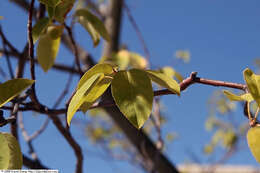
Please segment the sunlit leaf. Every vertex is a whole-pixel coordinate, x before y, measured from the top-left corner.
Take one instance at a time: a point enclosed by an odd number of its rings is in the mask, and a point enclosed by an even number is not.
[[[114,53],[110,56],[112,57],[107,60],[111,60],[113,64],[115,64],[120,70],[124,70],[127,69],[128,65],[129,67],[130,59],[130,52],[126,50],[121,50],[116,53]]]
[[[159,85],[168,89],[174,93],[178,94],[179,96],[180,94],[180,87],[179,85],[175,80],[160,72],[151,70],[148,70],[146,71],[149,76],[151,79],[151,80],[155,82]]]
[[[62,0],[38,0],[39,2],[48,6],[53,7],[57,6]]]
[[[186,50],[178,50],[175,54],[175,55],[178,59],[182,59],[185,63],[188,63],[190,60],[190,52]]]
[[[9,80],[4,83],[0,84],[0,107],[2,106],[11,100],[18,95],[24,90],[34,83],[34,81],[33,80],[18,78],[19,79],[15,79]]]
[[[15,137],[10,134],[0,132],[0,168],[1,170],[6,169],[21,169],[22,167],[22,155],[19,144],[18,143]]]
[[[33,26],[32,31],[33,42],[35,43],[38,39],[39,37],[48,26],[49,22],[50,22],[49,18],[41,18],[41,19],[37,21],[37,23]]]
[[[75,12],[75,15],[79,17],[80,16],[81,16],[90,24],[88,25],[92,25],[92,26],[96,31],[98,33],[107,41],[111,40],[110,39],[110,37],[103,23],[99,18],[92,14],[89,10],[85,9],[80,9]]]
[[[260,108],[260,75],[258,75],[254,74],[251,70],[247,68],[247,69],[244,70],[243,75],[244,73],[244,78],[245,80],[249,91],[252,96],[257,103]]]
[[[128,52],[130,53],[130,64],[133,68],[137,68],[144,69],[148,66],[148,63],[146,59],[140,55],[136,53],[132,52]]]
[[[250,102],[254,100],[254,99],[250,93],[247,93],[240,95],[239,96],[232,93],[226,90],[223,90],[224,95],[230,100],[233,101],[246,101]]]
[[[77,88],[78,89],[88,80],[94,75],[99,73],[103,73],[106,76],[113,76],[114,71],[113,70],[113,66],[109,65],[111,64],[103,63],[99,63],[101,64],[97,64],[90,69],[83,75],[78,83]]]
[[[81,105],[80,109],[84,112],[86,112],[93,104],[106,90],[110,85],[112,80],[111,76],[107,77],[106,76],[96,84],[88,93],[85,97],[84,103]]]
[[[153,97],[153,92],[151,82],[146,72],[136,69],[132,69],[128,71],[121,71],[117,72],[112,81],[112,94],[115,101],[120,110],[129,121],[138,129],[142,127],[145,122],[149,117],[152,109]]]
[[[96,30],[91,23],[82,16],[79,16],[78,18],[78,22],[87,30],[91,37],[93,41],[94,47],[95,47],[99,44],[100,40],[100,35]]]
[[[259,164],[260,162],[260,146],[259,148],[260,144],[260,127],[253,127],[249,129],[247,135],[247,139],[248,145],[251,151],[251,152]]]
[[[39,41],[37,47],[37,59],[40,65],[45,72],[47,72],[53,65],[57,56],[60,44],[60,38],[63,31],[63,26],[49,26],[46,33],[40,36]]]
[[[171,67],[169,66],[165,66],[167,67],[162,67],[164,68],[160,69],[160,71],[171,78],[176,78],[179,82],[183,81],[183,79],[182,75],[175,70]]]
[[[63,24],[66,17],[68,13],[69,13],[73,6],[75,2],[75,0],[62,0],[61,3],[59,3],[56,7],[54,11],[55,11],[54,19],[61,23],[62,24]]]
[[[98,74],[95,74],[91,77],[85,82],[84,83],[76,92],[72,98],[69,104],[67,114],[67,122],[69,126],[70,124],[70,123],[73,117],[76,112],[84,102],[85,101],[87,96],[88,96],[88,93],[92,90],[94,86],[98,83],[104,78],[104,74],[100,73],[96,73]]]

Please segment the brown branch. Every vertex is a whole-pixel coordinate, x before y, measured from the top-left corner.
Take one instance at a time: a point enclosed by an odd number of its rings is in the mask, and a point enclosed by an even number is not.
[[[38,161],[37,160],[35,161],[36,160],[31,160],[31,159],[24,155],[23,156],[23,165],[29,168],[34,169],[49,169],[49,168],[43,165]]]
[[[32,35],[32,20],[34,8],[34,4],[35,0],[31,0],[30,7],[29,6],[28,22],[27,26],[28,36],[29,52],[30,63],[30,67],[31,79],[34,80],[36,79],[35,75],[35,71],[34,56],[34,47]],[[31,96],[30,96],[32,101],[38,106],[39,104],[38,97],[37,99],[35,88],[35,83],[33,83],[31,87],[32,91]]]
[[[77,159],[76,168],[76,173],[82,173],[83,171],[83,158],[82,151],[80,146],[71,135],[71,134],[67,129],[63,127],[62,123],[58,117],[49,115],[52,120],[54,124],[59,131],[67,141],[74,151],[75,154]]]

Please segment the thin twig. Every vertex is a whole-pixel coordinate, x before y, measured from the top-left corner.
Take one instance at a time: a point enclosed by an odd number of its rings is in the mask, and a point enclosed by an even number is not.
[[[128,7],[126,3],[124,3],[124,7],[126,11],[127,17],[128,15],[129,20],[133,27],[136,32],[137,35],[139,40],[140,40],[142,46],[145,54],[145,56],[149,64],[151,63],[150,60],[150,53],[146,45],[145,41],[139,28],[134,18],[131,13],[130,8]]]
[[[75,60],[78,70],[82,76],[84,74],[81,68],[80,63],[79,55],[77,45],[76,47],[76,43],[74,39],[72,31],[69,26],[68,26],[65,24],[64,24],[67,31],[73,47],[73,51],[75,56]]]
[[[29,50],[30,66],[31,79],[34,80],[36,79],[35,75],[35,71],[34,56],[34,47],[32,35],[32,19],[33,15],[34,5],[35,0],[31,0],[29,11],[28,18],[27,31],[28,29],[28,38]],[[35,87],[35,83],[33,83],[31,87],[32,91],[31,97],[32,101],[37,105],[35,106],[39,106],[39,102],[36,95]]]

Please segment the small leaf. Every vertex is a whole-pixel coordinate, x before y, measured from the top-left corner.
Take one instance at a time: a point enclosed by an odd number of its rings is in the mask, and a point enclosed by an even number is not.
[[[252,96],[257,103],[260,108],[260,75],[258,75],[254,74],[251,70],[247,68],[247,69],[244,70],[243,75],[244,73],[244,78],[245,80],[249,91]]]
[[[260,127],[253,127],[249,129],[247,135],[247,139],[248,145],[250,149],[253,156],[254,156],[258,163],[260,163],[260,146],[259,148],[260,144]]]
[[[178,59],[182,59],[185,63],[188,63],[190,60],[190,52],[186,50],[178,50],[175,54],[175,55]]]
[[[103,73],[106,76],[113,76],[111,75],[115,72],[113,72],[113,67],[109,64],[104,63],[100,64],[97,64],[90,69],[83,75],[78,83],[77,88],[77,90],[88,80],[94,75],[99,73]]]
[[[250,102],[254,100],[251,94],[250,93],[246,93],[239,96],[232,93],[226,90],[223,90],[224,95],[231,101],[246,101]]]
[[[84,112],[86,112],[93,104],[106,90],[110,85],[112,80],[112,78],[110,77],[106,77],[106,76],[96,84],[88,93],[85,97],[84,103],[81,105],[80,109]]]
[[[80,16],[81,16],[91,24],[96,31],[107,41],[111,40],[110,39],[110,37],[103,23],[99,18],[92,14],[89,10],[85,9],[80,9],[76,11],[75,15],[79,17]]]
[[[59,5],[56,6],[55,11],[54,19],[58,21],[59,23],[63,24],[66,17],[68,13],[69,13],[73,6],[75,2],[75,0],[62,0],[60,4],[59,2]]]
[[[47,11],[50,19],[54,19],[53,18],[55,14],[55,7],[46,6]]]
[[[180,94],[180,87],[178,83],[173,79],[169,77],[162,73],[156,71],[150,70],[145,71],[147,72],[147,73],[151,79],[151,80],[155,82],[159,85],[168,89],[174,93],[178,94],[179,96]]]
[[[183,78],[181,74],[176,71],[176,70],[169,66],[165,66],[167,67],[162,67],[164,68],[160,69],[160,73],[161,72],[170,77],[171,78],[175,78],[180,82],[184,81],[183,80]]]
[[[148,66],[148,63],[146,59],[140,55],[136,53],[132,52],[128,52],[130,53],[130,64],[133,68],[137,68],[144,69]]]
[[[116,103],[120,110],[124,115],[136,128],[140,129],[149,117],[152,110],[153,96],[153,92],[152,88],[151,81],[147,75],[147,73],[141,70],[136,69],[132,69],[128,71],[120,71],[116,73],[112,82],[112,89],[111,87],[113,97]]]
[[[62,0],[38,0],[39,2],[48,6],[53,7],[57,6]]]
[[[34,81],[33,80],[18,78],[19,79],[15,79],[9,80],[4,83],[0,84],[0,107],[7,103],[8,102],[21,93],[21,92],[34,83]]]
[[[1,170],[5,169],[21,169],[22,167],[22,155],[19,144],[18,143],[15,137],[10,134],[0,132],[0,168]]]
[[[33,42],[35,43],[38,39],[39,37],[48,26],[50,20],[48,19],[50,18],[43,18],[39,20],[38,20],[36,24],[33,26],[32,31]]]
[[[82,16],[79,16],[78,18],[78,22],[87,30],[91,37],[93,41],[94,47],[95,47],[99,44],[100,40],[100,35],[95,29],[91,23]]]
[[[60,37],[63,31],[63,26],[51,26],[47,28],[47,33],[40,36],[39,41],[37,47],[37,59],[40,65],[45,72],[47,72],[53,65],[57,56],[60,44]]]
[[[67,122],[69,126],[70,124],[70,123],[73,117],[76,112],[84,102],[85,101],[87,96],[88,96],[88,93],[92,90],[94,86],[98,83],[104,78],[104,74],[100,73],[96,73],[98,74],[95,74],[89,79],[85,82],[84,83],[76,92],[72,98],[69,104],[67,114]]]

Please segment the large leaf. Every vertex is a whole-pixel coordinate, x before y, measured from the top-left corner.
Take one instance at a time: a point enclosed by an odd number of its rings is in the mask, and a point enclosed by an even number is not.
[[[84,112],[86,112],[93,104],[106,90],[110,85],[112,80],[112,78],[110,77],[106,77],[106,76],[92,88],[84,98],[85,99],[83,104],[81,105],[80,109]]]
[[[145,122],[149,117],[152,110],[153,96],[153,92],[151,82],[146,72],[136,69],[132,69],[128,71],[119,71],[114,77],[112,81],[112,94],[115,101],[120,110],[129,121],[138,129],[142,127]]]
[[[78,83],[77,88],[78,89],[88,80],[94,75],[99,73],[103,73],[106,76],[112,76],[114,72],[113,71],[113,66],[110,66],[112,65],[105,63],[101,63],[103,64],[97,64],[90,69],[83,75]]]
[[[80,9],[76,11],[75,15],[79,17],[82,16],[86,22],[89,22],[89,25],[93,25],[92,26],[96,31],[97,32],[107,41],[111,40],[110,39],[110,37],[103,23],[99,18],[92,14],[89,10],[85,9]]]
[[[37,59],[40,65],[45,72],[47,72],[53,65],[57,56],[60,44],[60,38],[63,31],[63,26],[49,26],[46,33],[40,36],[39,41],[37,47]]]
[[[93,88],[96,85],[104,78],[104,74],[100,73],[98,73],[94,75],[89,79],[85,82],[84,83],[76,92],[72,98],[69,104],[67,114],[67,122],[69,126],[71,121],[71,120],[76,112],[84,102],[85,101],[88,94]]]
[[[0,84],[0,107],[7,103],[8,102],[21,93],[21,92],[34,83],[34,81],[33,80],[18,78],[19,79],[14,79],[7,81],[4,83]]]
[[[250,93],[247,93],[240,95],[239,96],[232,93],[226,90],[223,90],[224,95],[230,100],[233,101],[245,101],[250,102],[254,100],[254,99]]]
[[[56,6],[55,10],[50,10],[49,8],[48,12],[49,10],[49,14],[50,16],[50,11],[54,11],[55,15],[54,13],[54,19],[61,23],[62,24],[63,24],[66,17],[68,13],[69,13],[73,6],[75,2],[75,0],[62,0],[61,3],[60,3]],[[52,15],[52,12],[51,13]]]
[[[254,99],[257,103],[260,108],[260,75],[258,75],[254,74],[251,70],[247,68],[247,69],[244,70],[243,75],[244,73],[244,78],[246,82],[249,92],[250,92]]]
[[[54,7],[58,5],[62,0],[39,0],[39,2],[51,7]]]
[[[49,22],[50,22],[49,18],[43,18],[41,19],[33,26],[32,31],[33,42],[35,43],[38,39],[39,37],[48,26]]]
[[[260,144],[260,127],[253,127],[249,129],[247,135],[247,139],[248,145],[251,151],[251,152],[259,164],[260,162],[260,146],[259,148]]]
[[[180,87],[179,85],[175,80],[160,72],[151,70],[148,70],[146,71],[149,76],[151,79],[151,80],[155,82],[159,85],[168,89],[174,93],[178,94],[179,96],[180,94]]]
[[[19,144],[18,143],[15,137],[10,134],[0,132],[0,170],[5,169],[21,169],[22,167],[22,155]]]

